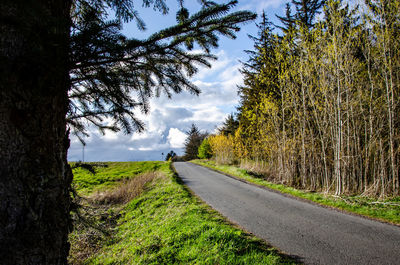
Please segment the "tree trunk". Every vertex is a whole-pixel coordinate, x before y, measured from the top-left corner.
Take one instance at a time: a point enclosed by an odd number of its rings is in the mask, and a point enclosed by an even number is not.
[[[69,247],[67,239],[70,222],[70,201],[69,188],[73,177],[67,162],[67,151],[69,143],[65,117],[68,109],[68,91],[69,85],[68,60],[71,1],[61,0],[2,0],[0,7],[0,213],[0,264],[66,264]]]

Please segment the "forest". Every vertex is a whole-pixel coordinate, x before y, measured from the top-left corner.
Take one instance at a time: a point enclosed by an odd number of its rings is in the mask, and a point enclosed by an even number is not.
[[[368,0],[358,5],[339,0],[317,1],[293,1],[286,8],[286,15],[279,18],[281,26],[273,25],[264,14],[258,24],[259,34],[253,37],[254,49],[248,52],[250,58],[241,68],[245,84],[237,88],[240,99],[237,115],[230,115],[217,134],[206,138],[216,162],[230,164],[234,163],[263,175],[266,179],[298,188],[337,194],[358,194],[383,198],[399,195],[400,129],[399,103],[400,67],[400,0]]]

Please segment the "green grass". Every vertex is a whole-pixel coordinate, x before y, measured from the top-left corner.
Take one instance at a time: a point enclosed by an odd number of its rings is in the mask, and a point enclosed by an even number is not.
[[[112,236],[102,238],[94,243],[99,248],[90,256],[80,263],[87,264],[294,264],[294,261],[280,254],[260,240],[227,223],[223,217],[192,195],[174,174],[170,168],[170,163],[156,162],[158,172],[162,172],[162,176],[155,179],[139,197],[122,206],[118,213],[116,208],[100,211],[113,216],[119,216],[115,224],[110,229]],[[105,187],[103,181],[99,181],[98,185],[91,182],[85,181],[86,185],[83,190],[97,190],[97,186]],[[119,168],[118,163],[109,164],[108,170],[112,171],[113,167]],[[104,175],[107,180],[119,178]]]
[[[136,175],[147,172],[156,171],[163,166],[163,162],[150,162],[146,161],[142,162],[115,162],[93,163],[86,163],[93,165],[97,174],[93,174],[86,170],[82,168],[77,168],[73,169],[74,179],[73,183],[76,190],[81,194],[85,194],[87,195],[95,191],[99,191],[113,187],[121,181],[128,179]],[[71,163],[72,167],[75,163]]]
[[[322,205],[340,209],[353,213],[365,216],[379,220],[395,224],[400,224],[400,197],[393,198],[382,201],[376,202],[376,199],[363,196],[341,196],[339,197],[327,194],[315,192],[309,192],[285,186],[285,185],[271,183],[262,179],[251,176],[247,171],[236,166],[228,165],[217,165],[214,161],[206,160],[192,160],[193,163],[208,167],[244,180],[248,182],[263,186],[275,190],[314,202]]]

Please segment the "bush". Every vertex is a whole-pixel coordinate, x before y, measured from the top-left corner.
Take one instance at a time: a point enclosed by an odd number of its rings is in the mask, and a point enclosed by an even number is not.
[[[211,146],[207,137],[206,139],[204,139],[198,149],[198,157],[201,159],[208,159],[212,157],[212,151]]]

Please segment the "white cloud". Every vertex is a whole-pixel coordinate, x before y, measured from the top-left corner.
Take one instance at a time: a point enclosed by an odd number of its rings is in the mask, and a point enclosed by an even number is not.
[[[211,68],[203,66],[199,66],[199,71],[195,74],[194,79],[197,80],[202,80],[208,77],[213,75],[219,71],[223,69],[229,64],[233,61],[226,55],[226,54],[224,50],[222,50],[215,54],[218,58],[218,60],[212,61],[210,61],[211,65]]]
[[[150,151],[154,149],[150,147],[149,147],[141,147],[137,149],[140,151]]]
[[[242,10],[249,9],[255,11],[259,14],[263,12],[264,10],[267,11],[267,9],[271,8],[275,9],[283,5],[289,1],[283,0],[250,0],[250,1],[242,6],[241,7]]]
[[[169,143],[171,148],[183,148],[184,146],[185,139],[187,138],[187,135],[178,129],[176,128],[170,128],[169,133],[167,137]]]
[[[256,1],[258,5],[257,6],[257,12],[259,12],[259,13],[269,8],[276,8],[287,2],[286,0],[268,0],[266,1]]]
[[[118,140],[119,136],[118,138],[118,133],[111,131],[106,131],[103,137],[105,141],[114,141]]]
[[[193,119],[194,120],[210,122],[214,123],[218,123],[224,119],[225,114],[220,111],[216,106],[213,106],[206,109],[200,109],[196,111],[194,116]]]

